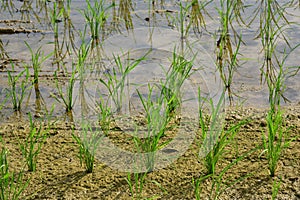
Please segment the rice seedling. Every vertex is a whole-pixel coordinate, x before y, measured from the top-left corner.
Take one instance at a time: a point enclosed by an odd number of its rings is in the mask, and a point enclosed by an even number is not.
[[[282,116],[281,105],[281,98],[283,98],[283,94],[285,86],[284,81],[285,81],[285,77],[288,72],[285,72],[283,68],[288,55],[284,55],[284,57],[281,63],[279,63],[279,70],[274,78],[267,77],[267,81],[269,90],[269,101],[270,109],[267,115],[267,139],[264,133],[263,136],[263,144],[266,154],[268,162],[268,166],[271,177],[274,177],[279,159],[280,159],[283,149],[289,146],[293,139],[288,139],[288,131],[284,124],[284,117]]]
[[[225,147],[229,145],[233,140],[239,129],[244,122],[241,122],[237,124],[232,126],[227,130],[226,131],[222,130],[219,137],[216,142],[211,151],[205,156],[204,160],[206,168],[208,172],[208,174],[215,174],[216,167],[218,162],[224,153],[225,151]]]
[[[250,174],[248,174],[246,175],[233,180],[224,180],[224,175],[229,172],[227,171],[229,170],[240,161],[250,154],[250,153],[254,153],[252,152],[258,149],[256,148],[252,150],[237,158],[222,169],[218,175],[216,175],[216,174],[212,176],[212,184],[210,192],[209,197],[210,200],[215,200],[220,199],[220,197],[225,190],[229,188],[242,181],[248,177],[252,175]]]
[[[263,47],[264,55],[264,62],[261,68],[261,83],[264,76],[269,89],[269,99],[270,109],[267,115],[267,136],[263,135],[263,141],[264,151],[267,157],[270,176],[274,178],[276,171],[278,162],[281,156],[283,149],[287,147],[293,139],[288,139],[287,136],[288,131],[284,125],[284,120],[280,106],[281,98],[287,100],[283,95],[285,86],[284,81],[288,72],[283,69],[284,64],[288,55],[285,55],[285,50],[281,63],[276,54],[276,49],[279,39],[283,39],[290,48],[289,40],[285,36],[284,32],[290,23],[285,16],[285,5],[281,5],[276,1],[262,1],[259,7],[261,13],[260,18],[260,31],[259,31]],[[293,51],[298,45],[290,50]]]
[[[103,136],[103,132],[99,129],[93,130],[90,123],[82,121],[81,128],[81,132],[78,136],[73,133],[72,134],[73,139],[74,139],[79,146],[79,149],[78,156],[80,160],[81,165],[84,164],[87,173],[92,173],[94,168],[95,155],[100,143]]]
[[[22,152],[22,154],[26,161],[27,166],[29,171],[36,171],[37,158],[46,139],[48,130],[42,130],[42,124],[40,124],[37,128],[33,121],[31,114],[29,114],[30,130],[30,131],[27,137],[23,143],[20,142],[20,148]]]
[[[171,65],[169,69],[166,73],[166,79],[164,83],[161,83],[162,87],[161,91],[161,95],[165,97],[166,98],[168,103],[167,102],[168,113],[173,113],[181,104],[181,90],[184,83],[190,76],[193,65],[193,61],[195,57],[190,60],[186,60],[183,56],[179,55],[177,55],[175,49],[174,50],[172,56],[172,60]]]
[[[71,4],[72,0],[68,0],[66,1],[67,3],[67,8],[65,13],[66,13],[67,18],[71,17],[70,16],[71,8]]]
[[[57,64],[57,69],[59,70],[63,67],[65,67],[65,63],[64,60],[67,56],[69,54],[70,56],[73,52],[71,50],[72,48],[75,52],[77,50],[75,44],[75,35],[78,33],[74,26],[70,17],[71,7],[71,0],[66,0],[68,1],[55,1],[53,2],[53,6],[50,15],[50,23],[51,23],[54,35],[54,59],[53,64]],[[58,31],[61,26],[62,30],[60,32]],[[63,69],[61,70],[65,70],[67,69]]]
[[[209,194],[208,199],[212,200],[216,200],[221,198],[220,197],[225,190],[229,188],[242,181],[248,177],[251,176],[251,173],[245,175],[236,179],[234,179],[224,180],[224,175],[228,173],[229,170],[239,162],[252,153],[260,148],[260,146],[257,147],[249,151],[238,157],[234,160],[228,164],[222,169],[220,170],[218,174],[208,174],[199,178],[195,179],[195,178],[192,179],[192,183],[194,186],[194,192],[196,200],[201,199],[201,193],[202,189],[201,184],[205,181],[211,181],[211,186]]]
[[[7,95],[4,100],[1,102],[0,103],[0,112],[2,110],[8,99]],[[0,97],[2,94],[3,90],[0,90]]]
[[[81,82],[83,81],[85,70],[85,62],[88,57],[90,49],[90,43],[86,44],[86,42],[84,40],[86,33],[86,26],[83,32],[79,32],[81,40],[81,44],[78,50],[77,55],[77,59],[76,68],[79,73],[80,81]]]
[[[10,87],[11,88],[7,89],[8,95],[10,96],[14,111],[20,111],[23,103],[24,97],[25,99],[26,91],[30,88],[29,79],[29,71],[27,67],[25,67],[25,69],[16,75],[13,75],[13,74],[15,70],[14,65],[15,64],[11,63],[12,68],[11,72],[10,70],[7,70],[8,78],[8,83]],[[19,87],[18,85],[19,82],[21,82]],[[25,75],[25,77],[22,76]]]
[[[278,194],[281,184],[281,180],[277,181],[276,182],[276,178],[273,182],[272,189],[272,200],[275,200]]]
[[[0,157],[0,199],[3,200],[15,200],[20,199],[21,193],[25,190],[29,183],[29,180],[25,181],[24,181],[23,177],[24,173],[22,169],[19,173],[9,171],[9,163],[7,159],[8,151],[4,146],[4,143],[1,148]],[[3,143],[2,138],[0,138],[1,143]]]
[[[199,124],[201,129],[202,135],[203,140],[204,140],[200,150],[199,158],[204,156],[204,164],[207,170],[207,174],[215,176],[216,167],[218,162],[221,158],[225,151],[225,147],[232,143],[236,134],[239,131],[240,127],[247,122],[244,120],[232,125],[226,130],[224,129],[223,118],[223,113],[224,95],[225,91],[224,90],[218,101],[215,107],[212,99],[208,100],[212,111],[208,119],[206,119],[203,113],[202,109],[200,105],[203,105],[202,99],[200,95],[200,89],[198,90],[199,112]]]
[[[129,187],[130,192],[132,197],[132,199],[142,199],[142,193],[144,188],[145,180],[147,174],[145,173],[136,173],[130,174],[132,173],[128,173],[126,178],[125,179]]]
[[[101,128],[104,132],[105,135],[109,134],[108,133],[109,128],[110,130],[110,126],[112,119],[112,113],[111,109],[108,105],[108,102],[103,99],[101,96],[99,100],[97,103],[98,107],[100,111],[99,115],[98,116]]]
[[[284,129],[282,113],[278,107],[276,111],[271,109],[268,113],[267,116],[268,138],[263,134],[263,143],[266,154],[267,154],[268,166],[271,178],[275,176],[275,174],[278,162],[281,156],[282,150],[288,146],[289,146],[290,141],[286,141],[286,133]]]
[[[163,96],[159,96],[154,100],[152,100],[153,92],[158,86],[155,85],[151,87],[148,83],[148,88],[149,92],[146,98],[137,90],[138,95],[145,111],[146,123],[146,129],[142,137],[136,136],[133,137],[135,144],[137,148],[138,152],[143,153],[140,159],[142,160],[141,164],[142,169],[147,172],[153,171],[155,163],[154,164],[156,151],[168,143],[168,141],[161,143],[159,141],[164,135],[168,124],[170,120],[170,116],[168,112],[165,108],[167,104],[167,100]]]
[[[75,68],[73,64],[72,74],[71,72],[71,78],[70,76],[65,92],[66,90],[66,94],[64,94],[64,92],[62,88],[62,86],[60,86],[59,81],[57,74],[57,72],[54,73],[55,80],[57,91],[58,89],[58,96],[54,95],[56,94],[51,94],[52,97],[59,102],[64,104],[65,108],[66,108],[66,112],[70,112],[73,108],[75,101],[74,99],[73,101],[73,95],[74,87],[76,79],[75,74],[76,76],[76,66]]]
[[[56,81],[56,87],[58,90],[58,96],[52,94],[52,98],[53,96],[58,102],[62,102],[66,108],[66,112],[68,112],[72,110],[76,99],[74,101],[73,97],[73,93],[76,80],[77,76],[76,75],[78,72],[79,81],[80,79],[80,84],[83,85],[85,69],[85,62],[88,56],[90,49],[90,44],[86,44],[84,41],[84,37],[86,32],[86,28],[83,33],[81,32],[80,31],[80,35],[82,42],[78,50],[77,55],[77,62],[72,64],[72,70],[71,75],[69,79],[68,84],[65,90],[67,94],[64,94],[63,90],[59,83],[59,78],[58,80],[57,72],[53,73]]]
[[[219,40],[218,39],[218,44],[217,48],[218,48],[217,62],[217,66],[220,73],[220,76],[223,82],[228,94],[230,105],[233,105],[233,93],[231,89],[231,87],[233,80],[234,75],[238,66],[239,66],[237,56],[238,56],[241,43],[241,39],[240,37],[235,51],[233,52],[230,39],[228,33],[226,33],[226,35],[221,36]]]
[[[211,175],[207,175],[203,177],[201,177],[197,179],[192,178],[192,183],[194,187],[194,192],[196,200],[200,200],[201,198],[202,189],[201,184],[202,182],[210,177],[211,177]]]
[[[200,87],[198,90],[199,112],[199,126],[202,132],[202,137],[204,141],[200,150],[202,156],[204,156],[204,163],[207,170],[207,174],[214,174],[216,165],[219,158],[222,154],[225,146],[226,146],[226,134],[223,134],[223,140],[221,139],[217,143],[219,137],[223,131],[222,112],[222,107],[224,99],[224,91],[215,108],[212,99],[208,101],[211,107],[212,111],[209,120],[205,118],[202,108],[200,105],[204,105],[200,92]]]
[[[144,187],[147,182],[155,184],[158,188],[160,188],[162,192],[167,193],[166,189],[162,187],[162,185],[156,181],[154,180],[147,180],[147,173],[142,172],[142,173],[137,172],[135,173],[127,173],[127,177],[125,179],[129,187],[129,190],[133,199],[156,199],[160,197],[159,195],[155,195],[149,198],[144,197],[143,194]]]
[[[42,63],[46,61],[48,58],[52,56],[52,53],[48,54],[49,55],[44,55],[44,54],[41,50],[42,47],[40,47],[34,52],[28,43],[25,40],[25,43],[31,54],[31,60],[32,66],[34,73],[34,77],[33,84],[37,85],[38,84],[39,72],[40,72]]]
[[[119,112],[121,111],[124,94],[125,85],[126,85],[130,84],[126,82],[126,79],[128,75],[141,61],[145,59],[146,55],[136,60],[135,60],[130,63],[128,62],[124,65],[120,57],[121,56],[114,56],[114,61],[116,65],[116,67],[104,74],[104,77],[99,80],[105,87],[108,91],[109,95],[117,109],[112,111],[115,112]],[[127,61],[131,60],[130,59],[129,56],[129,52],[128,55]]]
[[[64,24],[65,24],[69,21],[63,18],[66,16],[64,16],[66,12],[63,3],[65,1],[54,1],[53,4],[53,8],[50,14],[50,20],[52,27],[54,35],[54,59],[53,64],[55,64],[57,65],[57,69],[60,70],[62,62],[66,54],[66,53],[62,52],[64,51],[63,47],[63,43],[65,43],[65,37],[67,28],[65,26],[63,30],[64,31],[63,36],[64,37],[62,40],[62,44],[60,44],[59,39],[59,34],[62,35],[62,34],[59,33],[59,23],[64,22]],[[71,32],[70,30],[69,33]]]

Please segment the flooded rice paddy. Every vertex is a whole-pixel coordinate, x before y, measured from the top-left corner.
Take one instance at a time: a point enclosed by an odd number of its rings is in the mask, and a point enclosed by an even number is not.
[[[284,199],[300,199],[299,163],[300,91],[299,55],[300,51],[300,1],[267,1],[241,0],[199,1],[153,0],[149,1],[117,0],[86,1],[82,0],[1,0],[0,5],[0,135],[2,139],[1,147],[7,149],[10,169],[24,173],[23,181],[29,180],[19,199],[198,199],[197,194],[206,199]],[[206,114],[214,111],[212,104],[217,111],[209,127],[210,133],[230,129],[230,125],[244,122],[238,128],[234,139],[229,141],[217,166],[216,175],[206,177],[206,167],[202,160],[200,147],[205,138],[200,120],[199,107]],[[268,160],[262,141],[268,130],[267,112],[271,105],[270,99],[279,100],[283,108],[283,127],[289,130],[285,140],[293,139],[282,152],[275,176],[269,177]],[[102,140],[96,154],[93,173],[87,173],[78,156],[79,146],[73,134],[81,135],[85,133],[82,122],[91,123],[90,132],[100,131]],[[23,154],[19,147],[23,141],[27,142],[26,135],[33,130],[29,120],[30,113],[36,123],[41,122],[40,130],[46,130],[47,135],[37,159],[37,172],[32,172],[25,167]],[[154,149],[139,146],[154,134],[161,134]],[[144,161],[155,154],[151,170]],[[200,180],[201,190],[196,185],[195,180]],[[0,191],[6,188],[0,180]],[[91,151],[91,143],[85,148]],[[142,135],[148,131],[150,135]]]

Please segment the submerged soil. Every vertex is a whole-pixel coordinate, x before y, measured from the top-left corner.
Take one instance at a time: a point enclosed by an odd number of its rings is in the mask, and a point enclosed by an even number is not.
[[[231,124],[246,119],[251,119],[237,133],[233,143],[229,145],[217,166],[217,174],[237,158],[249,151],[254,150],[231,167],[225,174],[222,179],[220,199],[271,199],[273,182],[278,180],[281,184],[276,199],[300,199],[300,104],[284,107],[285,124],[290,128],[290,138],[296,137],[282,153],[278,166],[275,177],[271,178],[269,174],[266,156],[262,148],[253,149],[262,144],[262,135],[267,128],[265,119],[267,110],[250,108],[229,108],[226,113],[226,123]],[[78,156],[78,146],[72,137],[72,124],[64,121],[54,121],[51,126],[48,136],[39,156],[36,172],[28,172],[25,166],[25,180],[30,179],[28,186],[22,195],[21,199],[133,199],[126,180],[127,173],[115,170],[97,160],[95,162],[95,167],[93,173],[86,173],[84,166],[81,166]],[[141,198],[165,199],[195,199],[193,180],[205,176],[206,171],[202,161],[197,158],[199,150],[199,138],[195,138],[189,149],[173,163],[167,167],[147,174]],[[29,122],[17,116],[13,116],[0,126],[0,132],[5,146],[9,151],[8,157],[11,171],[18,171],[25,165],[19,146],[19,142],[23,142],[29,131]],[[199,196],[203,199],[209,199],[213,179],[207,178],[200,185],[202,190]],[[114,129],[112,133],[113,137],[121,136],[122,129]],[[126,143],[125,139],[118,139],[119,143]],[[226,183],[234,185],[226,187]],[[137,194],[133,197],[138,198]]]

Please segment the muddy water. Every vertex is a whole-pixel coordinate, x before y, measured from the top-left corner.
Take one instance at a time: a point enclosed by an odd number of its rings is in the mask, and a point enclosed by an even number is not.
[[[197,87],[200,86],[204,96],[218,98],[222,87],[220,76],[216,69],[216,44],[221,30],[219,17],[216,9],[219,5],[213,2],[204,7],[206,12],[202,11],[205,22],[205,27],[199,27],[200,33],[191,28],[189,34],[182,40],[176,20],[179,14],[178,1],[157,1],[153,4],[146,1],[118,1],[115,6],[107,11],[108,17],[104,29],[100,32],[101,48],[94,47],[86,61],[85,84],[76,81],[74,92],[75,105],[74,116],[80,116],[84,111],[91,114],[94,109],[98,91],[105,91],[98,79],[114,67],[112,54],[120,55],[125,61],[129,51],[129,60],[138,59],[150,50],[152,50],[145,62],[141,62],[129,77],[131,83],[140,84],[158,81],[162,77],[170,65],[173,50],[176,49],[176,53],[185,52],[187,60],[194,58],[193,74],[183,88],[188,108],[192,110],[197,108]],[[0,66],[1,93],[0,102],[4,101],[6,96],[5,88],[8,88],[7,71],[11,69],[8,59],[13,59],[16,65],[16,73],[23,71],[25,63],[30,64],[30,52],[23,41],[28,43],[33,50],[41,48],[45,55],[57,50],[53,56],[43,64],[40,74],[39,90],[41,98],[37,98],[38,96],[33,88],[29,90],[24,102],[23,111],[28,112],[44,113],[50,110],[53,104],[55,105],[54,115],[62,116],[65,108],[52,97],[57,94],[53,72],[58,71],[61,86],[65,88],[73,65],[77,62],[77,52],[82,41],[90,42],[90,31],[87,27],[87,34],[82,40],[78,33],[84,31],[85,20],[81,13],[86,7],[85,1],[72,1],[69,20],[64,20],[63,16],[59,16],[55,24],[50,24],[54,6],[54,2],[34,1],[3,1],[0,10],[0,27],[15,31],[20,30],[26,33],[0,34],[1,46],[1,59]],[[234,21],[230,32],[230,39],[235,50],[235,38],[232,28],[241,36],[243,41],[241,45],[238,57],[239,66],[234,74],[232,87],[234,101],[234,105],[264,107],[268,106],[268,87],[260,82],[260,69],[263,64],[263,56],[261,40],[257,39],[259,27],[259,20],[258,15],[250,26],[241,25]],[[300,38],[298,34],[300,27],[299,8],[294,5],[287,10],[292,15],[287,15],[287,19],[294,22],[284,31],[292,47],[300,43]],[[285,97],[293,103],[298,103],[300,99],[300,73],[286,79]],[[241,15],[246,22],[250,22],[256,7],[255,1],[244,1],[244,5],[252,5],[243,10]],[[299,66],[299,58],[300,48],[296,48],[289,56],[286,61],[286,66]],[[138,100],[138,96],[134,93],[136,86],[128,90],[127,105]],[[2,117],[9,117],[12,110],[9,100],[1,112]],[[281,37],[277,46],[279,51],[283,52],[287,45]],[[61,2],[57,4],[59,11],[64,6],[67,10],[67,2]],[[54,38],[54,25],[58,27],[58,38]],[[185,23],[190,19],[191,13],[187,13],[187,17]],[[282,54],[278,53],[278,58],[282,59]],[[148,91],[143,91],[145,95]]]

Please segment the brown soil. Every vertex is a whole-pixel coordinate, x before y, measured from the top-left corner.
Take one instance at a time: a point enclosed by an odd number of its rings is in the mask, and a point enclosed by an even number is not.
[[[50,130],[49,135],[38,158],[37,172],[28,172],[25,166],[25,179],[30,178],[29,185],[22,195],[22,199],[128,199],[132,198],[126,179],[127,173],[116,171],[96,160],[94,172],[86,174],[84,166],[81,166],[77,155],[78,147],[72,136],[72,127],[70,123],[56,121]],[[300,124],[300,104],[285,107],[284,114],[286,121],[286,125],[292,127],[290,131],[290,137],[298,137],[283,151],[278,166],[275,177],[271,178],[269,174],[266,157],[261,148],[252,152],[228,170],[223,179],[222,187],[225,188],[225,182],[233,183],[237,179],[237,183],[226,189],[220,194],[219,199],[271,199],[273,180],[282,182],[276,199],[300,199],[300,140],[299,136]],[[195,199],[193,180],[205,176],[206,171],[202,162],[197,159],[197,153],[199,152],[198,139],[194,140],[188,151],[175,162],[163,169],[148,173],[142,194],[142,198],[167,199]],[[266,128],[266,110],[258,110],[251,108],[237,108],[227,110],[226,122],[230,123],[245,119],[251,119],[249,123],[243,126],[236,136],[233,144],[229,146],[217,166],[217,174],[237,157],[262,144],[262,133]],[[20,170],[24,163],[18,143],[24,140],[29,130],[29,122],[22,120],[15,116],[0,126],[0,133],[4,141],[4,145],[9,149],[9,161],[11,170]],[[207,178],[201,185],[201,199],[208,199],[213,180]]]

